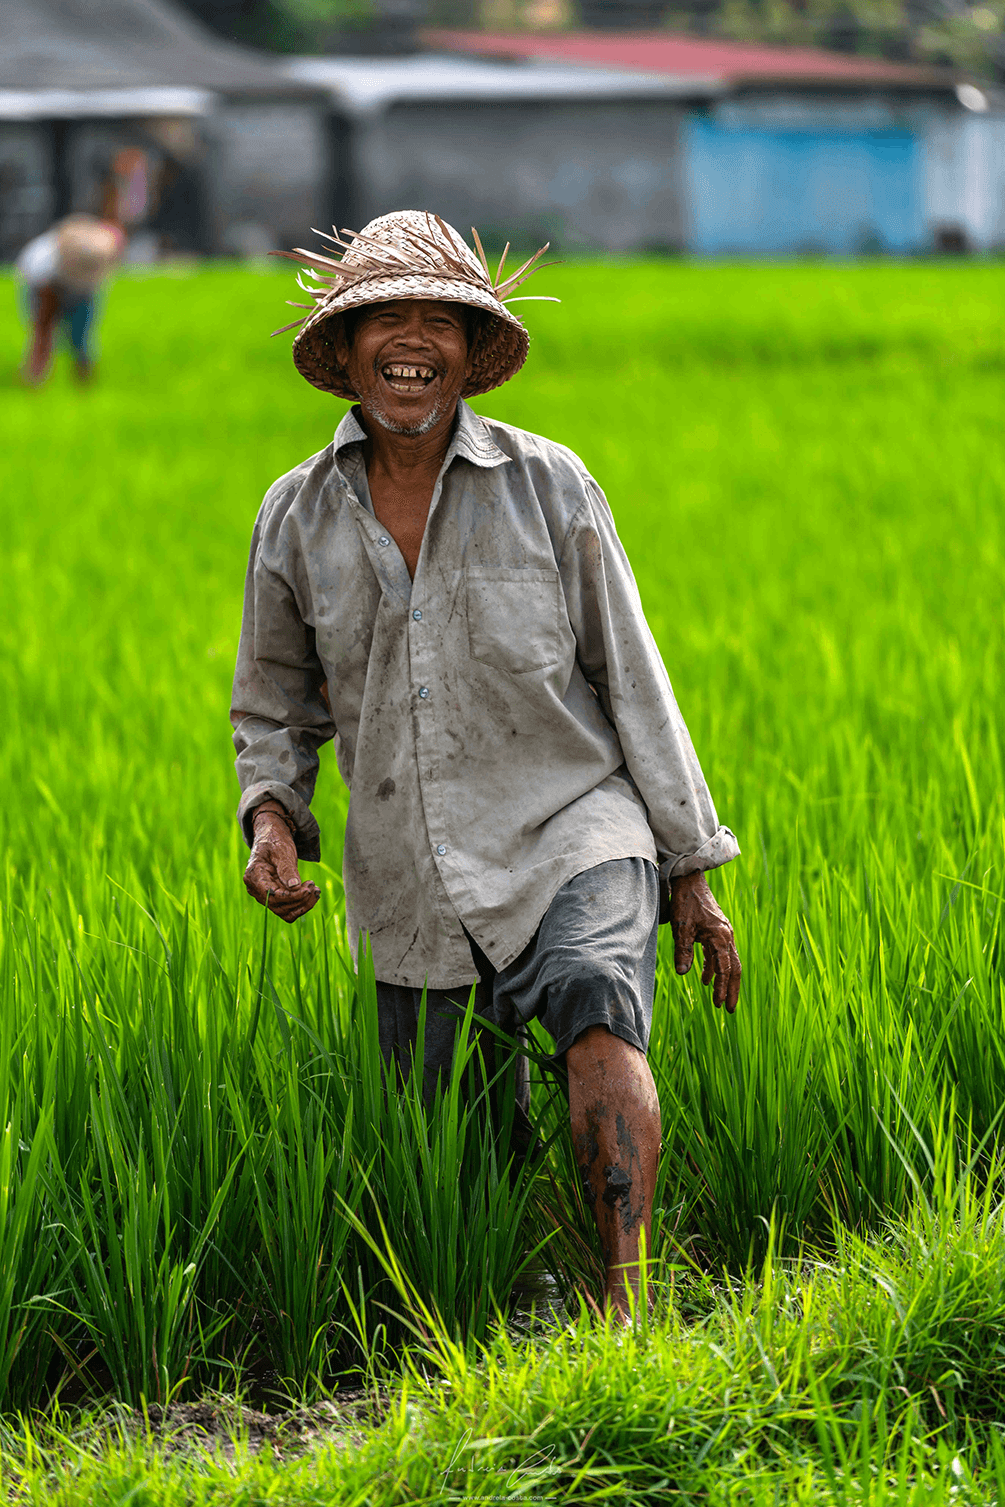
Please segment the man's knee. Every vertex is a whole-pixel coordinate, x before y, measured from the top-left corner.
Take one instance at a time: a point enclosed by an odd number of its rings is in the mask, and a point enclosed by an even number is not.
[[[621,1036],[604,1023],[596,1023],[587,1026],[577,1035],[566,1051],[566,1061],[590,1058],[622,1057],[626,1055],[645,1055],[638,1046]]]
[[[605,1024],[594,1024],[586,1027],[576,1035],[573,1041],[567,1049],[566,1055],[567,1061],[571,1053],[574,1058],[580,1055],[602,1051],[613,1034]]]

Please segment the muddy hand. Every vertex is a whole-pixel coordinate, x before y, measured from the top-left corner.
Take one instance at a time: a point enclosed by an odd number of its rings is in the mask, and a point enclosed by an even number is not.
[[[285,921],[291,923],[312,909],[320,897],[320,889],[313,883],[300,881],[295,844],[285,820],[275,810],[259,809],[254,813],[254,841],[249,861],[243,877],[245,885],[250,895]]]
[[[714,898],[703,873],[693,873],[670,880],[670,918],[675,944],[675,967],[678,974],[686,974],[692,966],[695,942],[703,948],[704,964],[701,982],[706,985],[714,981],[713,1002],[718,1007],[725,1005],[727,1012],[734,1013],[737,1004],[742,970],[731,925]]]

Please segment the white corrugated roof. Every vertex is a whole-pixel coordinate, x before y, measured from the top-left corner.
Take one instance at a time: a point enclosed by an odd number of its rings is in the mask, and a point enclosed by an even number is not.
[[[18,90],[0,89],[0,120],[69,119],[115,117],[203,116],[210,112],[216,95],[206,90],[163,87],[95,90],[44,89],[40,90]]]
[[[325,57],[293,57],[282,62],[279,67],[292,81],[329,90],[334,102],[355,113],[378,111],[396,102],[417,101],[477,100],[492,101],[584,98],[603,99],[641,97],[676,98],[713,97],[725,92],[721,81],[710,78],[676,77],[642,72],[540,62],[495,63],[451,55],[422,54],[403,58]]]

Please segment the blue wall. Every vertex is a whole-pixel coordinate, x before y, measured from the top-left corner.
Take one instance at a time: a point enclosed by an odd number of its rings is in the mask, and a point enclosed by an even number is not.
[[[725,124],[712,116],[689,115],[683,135],[687,196],[687,246],[694,253],[716,255],[769,255],[810,253],[851,254],[873,251],[911,252],[921,249],[926,240],[920,139],[907,129],[788,129],[772,126]]]

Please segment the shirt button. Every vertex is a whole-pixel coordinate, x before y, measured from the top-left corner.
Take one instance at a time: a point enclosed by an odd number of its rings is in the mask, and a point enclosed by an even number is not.
[[[412,614],[414,621],[421,621],[423,615],[420,609],[415,609]]]
[[[421,699],[428,699],[430,695],[429,687],[421,686],[418,693]]]
[[[439,856],[443,856],[446,854],[447,850],[446,846],[442,844],[438,844],[436,850],[436,851]]]
[[[389,536],[383,535],[378,538],[378,544],[381,546],[387,546],[390,542]]]

